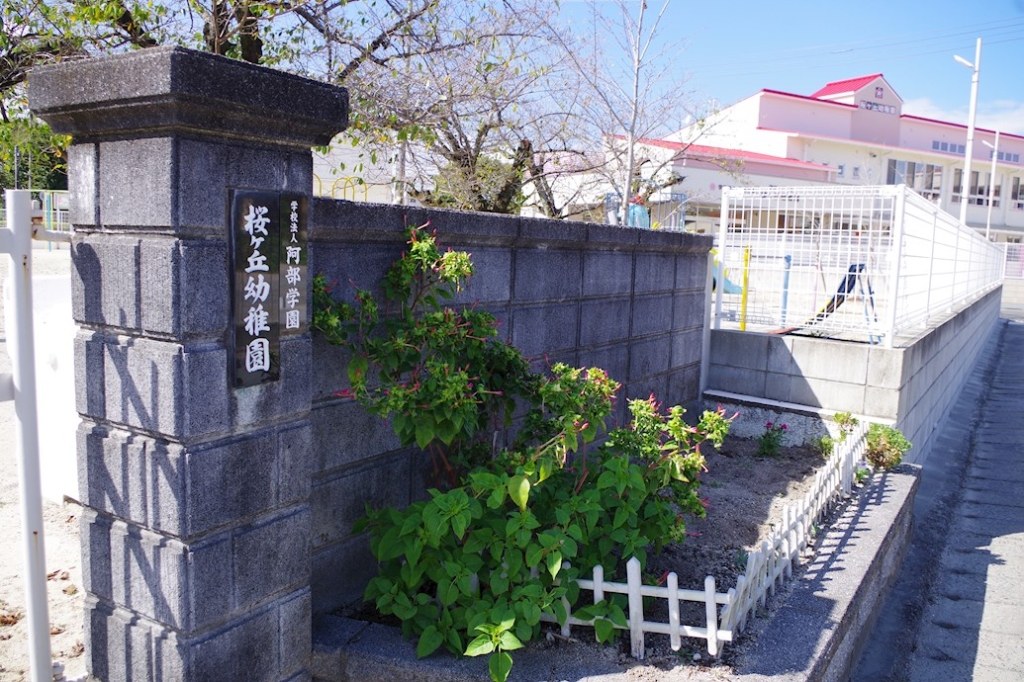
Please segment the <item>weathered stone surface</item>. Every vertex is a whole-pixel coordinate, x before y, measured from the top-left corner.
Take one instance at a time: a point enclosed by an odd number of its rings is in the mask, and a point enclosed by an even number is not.
[[[305,148],[328,143],[334,134],[348,126],[348,96],[344,89],[214,55],[176,47],[141,50],[129,53],[34,68],[29,89],[29,103],[35,114],[48,122],[55,131],[80,138],[119,137],[126,138],[159,131],[234,138],[252,143]]]

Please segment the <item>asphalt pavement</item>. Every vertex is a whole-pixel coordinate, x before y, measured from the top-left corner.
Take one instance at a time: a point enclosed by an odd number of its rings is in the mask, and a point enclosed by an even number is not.
[[[963,681],[996,682],[1024,680],[1024,321],[1003,321],[983,352],[974,377],[968,383],[940,431],[934,453],[926,460],[915,504],[915,531],[904,565],[852,678],[856,682],[959,682]]]

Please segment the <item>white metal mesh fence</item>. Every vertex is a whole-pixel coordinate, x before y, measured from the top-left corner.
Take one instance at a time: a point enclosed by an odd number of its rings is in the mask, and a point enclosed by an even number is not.
[[[42,227],[48,230],[67,231],[71,229],[69,217],[69,210],[70,198],[67,190],[32,190],[32,202],[42,210]],[[0,209],[0,225],[4,225],[4,211]],[[0,201],[0,208],[4,209],[3,201]],[[4,193],[0,189],[0,194]]]
[[[722,228],[718,240],[720,261],[725,273],[716,272],[715,324],[735,326],[743,330],[778,332],[802,330],[835,338],[890,342],[895,336],[997,285],[1002,272],[1003,251],[903,185],[870,187],[732,188],[723,191]]]

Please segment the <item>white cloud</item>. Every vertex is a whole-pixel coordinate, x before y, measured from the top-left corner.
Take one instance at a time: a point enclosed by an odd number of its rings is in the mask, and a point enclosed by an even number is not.
[[[976,126],[1019,135],[1024,135],[1024,102],[1011,100],[999,100],[987,102],[983,101],[978,103]],[[946,109],[925,98],[904,101],[903,113],[917,116],[966,125],[968,117],[968,106],[952,109]]]

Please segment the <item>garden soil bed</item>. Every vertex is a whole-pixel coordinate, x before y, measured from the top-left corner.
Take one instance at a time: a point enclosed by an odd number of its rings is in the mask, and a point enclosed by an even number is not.
[[[661,553],[650,557],[646,571],[648,579],[656,579],[671,571],[677,573],[679,588],[702,590],[707,575],[715,576],[717,592],[725,592],[736,585],[737,579],[744,571],[746,554],[759,547],[781,520],[785,505],[799,502],[811,487],[814,476],[824,463],[822,455],[810,446],[781,447],[777,456],[758,456],[756,440],[729,436],[719,450],[703,444],[707,470],[702,474],[700,496],[706,501],[707,517],[687,519],[687,538],[685,542],[666,546]],[[602,659],[616,658],[630,670],[630,678],[640,681],[661,680],[665,671],[681,665],[710,672],[712,679],[727,679],[737,655],[758,630],[757,620],[750,622],[740,642],[727,645],[718,659],[710,660],[703,640],[683,638],[681,651],[672,651],[667,636],[646,635],[646,661],[638,662],[630,657],[628,637],[621,637],[618,648],[587,645],[591,641],[587,628],[574,630],[572,640],[578,642],[571,656],[592,656]],[[700,623],[703,619],[703,604],[694,604],[682,611],[682,622]],[[368,604],[346,614],[353,618],[383,622]],[[561,637],[553,627],[546,640],[533,646],[551,647],[553,656],[562,644]],[[652,603],[649,619],[667,621],[667,614],[657,614]],[[580,654],[580,643],[585,649],[596,648],[588,654]],[[665,601],[657,600],[663,611]]]

